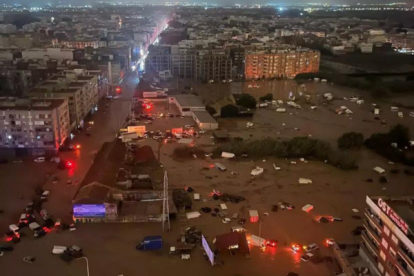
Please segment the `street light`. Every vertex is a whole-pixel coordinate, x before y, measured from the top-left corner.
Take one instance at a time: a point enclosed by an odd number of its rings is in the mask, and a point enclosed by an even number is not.
[[[87,276],[91,275],[89,273],[89,266],[87,257],[79,257],[81,258],[77,258],[76,260],[85,259],[86,261],[87,272]]]

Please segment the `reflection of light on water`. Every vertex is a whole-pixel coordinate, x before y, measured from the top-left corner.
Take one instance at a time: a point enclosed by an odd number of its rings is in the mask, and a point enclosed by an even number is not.
[[[271,256],[270,257],[270,260],[273,261],[277,258],[275,258],[277,249],[276,247],[268,247],[266,250],[267,255]]]
[[[296,252],[296,253],[292,251],[291,247],[286,247],[282,250],[287,254],[288,254],[293,257],[292,258],[294,266],[295,267],[300,267],[300,265],[301,259],[300,259],[302,252]]]
[[[74,168],[72,168],[68,170],[68,177],[73,177],[74,175]]]

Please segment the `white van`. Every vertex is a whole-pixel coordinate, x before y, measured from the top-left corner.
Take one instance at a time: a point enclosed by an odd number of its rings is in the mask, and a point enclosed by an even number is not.
[[[67,248],[68,247],[62,246],[56,246],[56,245],[53,247],[52,254],[63,254],[65,250],[66,252]]]
[[[318,244],[312,243],[314,244],[310,244],[306,246],[304,246],[305,251],[307,252],[311,252],[316,250],[320,248],[316,245]]]
[[[34,231],[39,230],[41,229],[40,225],[36,222],[33,222],[29,224],[29,228]]]
[[[226,167],[220,163],[215,163],[215,167],[220,170],[222,171],[226,171]]]
[[[19,230],[19,227],[17,225],[13,224],[9,225],[9,230],[13,232],[14,234],[18,234]]]
[[[45,157],[38,157],[34,159],[34,162],[41,163],[41,162],[45,162]]]

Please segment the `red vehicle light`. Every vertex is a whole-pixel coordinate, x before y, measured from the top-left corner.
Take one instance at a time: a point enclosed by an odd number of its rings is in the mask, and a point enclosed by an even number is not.
[[[66,163],[67,168],[68,167],[72,167],[73,165],[73,163],[69,161]]]
[[[119,92],[120,94],[122,90],[121,87],[117,86],[115,89],[115,92],[119,94]]]
[[[81,147],[81,145],[80,144],[76,144],[75,147],[76,149],[80,149]]]

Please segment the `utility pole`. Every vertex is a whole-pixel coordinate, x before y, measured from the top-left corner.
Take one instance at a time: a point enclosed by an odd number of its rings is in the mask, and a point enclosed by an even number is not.
[[[170,231],[170,227],[169,210],[169,206],[168,187],[168,178],[167,173],[165,170],[164,177],[164,182],[163,199],[163,203],[162,222],[162,230],[165,231],[165,221],[168,220],[168,226],[167,224],[168,230],[169,231]]]

